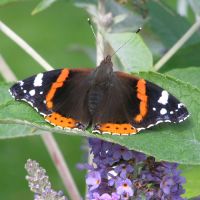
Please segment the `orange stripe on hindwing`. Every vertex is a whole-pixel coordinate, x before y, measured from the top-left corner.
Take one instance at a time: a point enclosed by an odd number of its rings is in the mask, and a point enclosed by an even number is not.
[[[77,122],[76,120],[72,118],[68,118],[61,115],[59,113],[53,112],[53,113],[45,117],[45,120],[52,124],[52,125],[57,126],[64,128],[76,128],[77,126],[77,124],[76,126]]]
[[[147,114],[147,106],[148,96],[146,94],[146,81],[144,79],[140,79],[139,81],[138,79],[137,86],[137,97],[140,101],[139,109],[140,113],[136,115],[137,116],[133,119],[137,122],[141,122],[143,119]]]
[[[48,109],[52,109],[53,105],[53,101],[52,101],[58,88],[62,87],[65,80],[68,78],[69,74],[69,70],[67,69],[63,69],[55,82],[52,84],[50,89],[47,95],[46,96],[46,105]]]
[[[113,134],[126,135],[135,134],[139,131],[132,126],[132,125],[127,123],[121,124],[106,123],[104,124],[100,124],[99,127],[99,131],[103,132],[103,133],[107,132]]]

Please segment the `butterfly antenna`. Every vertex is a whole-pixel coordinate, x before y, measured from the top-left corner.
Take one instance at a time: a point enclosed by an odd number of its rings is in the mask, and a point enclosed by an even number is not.
[[[117,49],[111,56],[112,57],[123,47],[127,44],[133,39],[132,36],[128,39],[128,40]],[[141,26],[140,29],[139,27],[135,33],[137,34],[142,30]]]
[[[89,25],[91,29],[95,39],[97,40],[97,37],[95,32],[91,21],[89,17],[87,20]]]
[[[95,32],[91,21],[89,17],[87,20],[89,25],[91,29],[95,39],[98,45],[99,44],[100,44],[98,40]],[[103,55],[103,51],[101,47],[101,45],[99,45],[102,55]]]

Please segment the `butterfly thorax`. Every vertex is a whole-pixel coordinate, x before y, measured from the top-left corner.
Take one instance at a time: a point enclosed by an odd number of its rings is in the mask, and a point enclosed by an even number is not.
[[[108,55],[92,73],[91,85],[91,86],[88,93],[88,106],[90,114],[93,115],[98,108],[104,96],[106,91],[112,86],[112,80],[114,76],[113,70],[113,66],[110,55],[109,57]]]

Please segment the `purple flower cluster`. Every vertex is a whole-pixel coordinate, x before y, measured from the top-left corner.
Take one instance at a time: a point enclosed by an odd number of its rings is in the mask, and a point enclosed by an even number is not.
[[[93,165],[84,165],[85,168],[88,169],[88,173],[86,177],[86,183],[88,187],[88,192],[87,196],[89,200],[126,200],[130,199],[143,200],[143,199],[150,200],[174,200],[172,199],[180,200],[184,199],[181,196],[184,192],[182,185],[186,180],[180,176],[180,170],[177,169],[177,164],[165,162],[158,162],[152,157],[147,157],[145,154],[129,150],[119,145],[107,142],[97,139],[89,139],[89,143],[93,157]]]

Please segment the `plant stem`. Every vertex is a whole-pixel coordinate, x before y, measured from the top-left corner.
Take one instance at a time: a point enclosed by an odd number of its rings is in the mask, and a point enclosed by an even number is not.
[[[188,1],[186,0],[178,0],[177,3],[177,12],[182,16],[187,17],[188,11]]]
[[[17,44],[28,54],[37,62],[46,70],[48,71],[49,70],[53,70],[53,67],[46,62],[32,47],[20,37],[13,31],[1,21],[0,22],[0,31],[1,31],[12,40]]]
[[[0,73],[7,82],[13,82],[17,80],[16,76],[14,74],[11,70],[8,65],[5,61],[1,55],[0,56]]]
[[[64,160],[64,158],[59,148],[57,143],[53,137],[52,138],[52,134],[46,133],[48,134],[42,134],[41,137],[42,137],[48,151],[60,175],[60,177],[64,177],[62,179],[65,186],[66,187],[71,199],[74,200],[80,200],[81,198],[81,197],[78,191],[73,178],[70,172],[69,168]]]
[[[68,167],[60,150],[52,134],[52,133],[49,132],[41,136],[43,141],[45,144],[54,164],[56,167],[65,186],[67,191],[72,200],[79,200],[82,198],[81,197],[74,181]],[[34,49],[8,27],[2,22],[0,20],[0,31],[1,31],[10,38],[17,44],[34,59],[45,69],[47,70],[51,70],[54,68],[46,62]],[[1,59],[1,64],[2,62],[1,68],[1,72],[6,81],[16,81],[17,79],[16,77],[2,58]]]
[[[105,14],[105,0],[99,0],[98,3],[98,15],[97,15],[98,17],[96,26],[97,30],[97,34],[95,35],[97,35],[96,48],[97,53],[96,61],[97,67],[103,59],[104,57],[105,48],[104,43],[104,39],[100,31],[100,30],[104,28],[105,27],[100,27],[101,21],[101,20]]]
[[[199,20],[195,22],[188,30],[174,45],[158,62],[154,65],[155,70],[159,70],[175,53],[185,44],[188,40],[200,27],[200,20]]]

